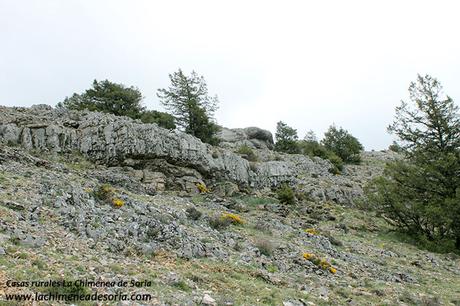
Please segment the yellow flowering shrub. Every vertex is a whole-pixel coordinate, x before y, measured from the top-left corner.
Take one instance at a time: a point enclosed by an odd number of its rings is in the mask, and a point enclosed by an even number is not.
[[[125,203],[122,199],[117,198],[115,198],[113,199],[112,200],[113,207],[114,206],[118,208],[122,207]]]
[[[303,255],[304,259],[309,260],[314,257],[315,257],[315,255],[311,253],[304,253]]]
[[[96,198],[97,198],[104,201],[110,200],[112,197],[115,191],[115,190],[111,185],[107,184],[104,184],[100,186],[99,187],[96,191],[95,189],[95,194]]]
[[[330,268],[331,266],[331,264],[325,259],[321,259],[319,263],[319,266],[324,270],[326,270]]]
[[[236,224],[244,224],[244,222],[240,216],[236,214],[230,213],[223,213],[221,217],[221,218],[225,220],[229,220],[231,223]]]
[[[115,188],[108,184],[102,184],[93,190],[93,193],[94,197],[102,203],[108,204],[113,206],[114,207],[118,208],[122,207],[125,203],[125,201],[119,198],[117,190]]]
[[[313,228],[308,228],[310,229],[306,229],[305,232],[311,235],[318,235],[319,233],[319,231]]]
[[[201,183],[197,183],[196,186],[200,193],[208,193],[210,191],[206,186],[204,183],[200,182]]]
[[[336,275],[337,269],[332,266],[326,259],[319,258],[319,257],[312,253],[303,253],[303,258],[310,261],[311,262],[323,270],[327,270],[331,273]]]

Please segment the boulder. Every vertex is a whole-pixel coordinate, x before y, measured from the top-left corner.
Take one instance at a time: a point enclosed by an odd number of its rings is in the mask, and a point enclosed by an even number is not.
[[[258,128],[259,127],[248,127],[243,130],[246,134],[248,139],[252,139],[259,140],[266,143],[268,145],[269,145],[273,146],[274,142],[272,133],[270,131]]]
[[[274,144],[273,137],[271,132],[257,127],[249,127],[242,129],[230,129],[222,127],[217,136],[221,141],[221,146],[226,148],[237,149],[243,145],[248,146],[254,149],[262,149],[269,150],[273,149]]]
[[[231,129],[223,127],[222,126],[219,132],[218,131],[217,137],[223,142],[227,142],[232,143],[245,140],[247,137],[242,129]]]
[[[204,305],[212,306],[217,305],[217,304],[214,298],[212,298],[209,294],[205,294],[202,299],[201,304]]]

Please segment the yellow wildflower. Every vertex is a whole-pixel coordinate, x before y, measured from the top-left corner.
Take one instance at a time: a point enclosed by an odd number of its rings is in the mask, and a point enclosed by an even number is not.
[[[208,193],[209,191],[209,190],[204,183],[200,182],[201,183],[197,183],[196,186],[200,193]]]
[[[330,266],[331,268],[331,264],[325,259],[321,259],[320,263],[319,264],[323,270],[325,270],[329,268]]]
[[[223,219],[230,220],[231,223],[236,224],[243,224],[244,222],[240,216],[236,214],[230,213],[223,213],[221,217]]]
[[[303,255],[304,259],[309,260],[315,257],[315,255],[311,253],[304,253]]]
[[[313,228],[308,228],[310,229],[306,229],[305,232],[311,235],[317,235],[319,234],[318,230],[317,230]]]
[[[123,206],[126,203],[121,199],[117,198],[113,198],[115,199],[112,199],[112,203],[114,206],[119,208]]]

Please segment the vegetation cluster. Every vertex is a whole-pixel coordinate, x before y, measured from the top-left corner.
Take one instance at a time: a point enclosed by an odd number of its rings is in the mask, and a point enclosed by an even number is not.
[[[393,149],[401,153],[405,158],[387,164],[383,176],[377,178],[370,183],[367,189],[368,205],[384,216],[387,221],[398,229],[408,233],[417,238],[422,244],[438,250],[446,251],[455,249],[460,250],[460,120],[459,109],[450,97],[444,94],[441,86],[438,80],[428,75],[424,76],[419,75],[416,81],[411,83],[409,89],[410,103],[402,102],[400,106],[396,108],[396,115],[393,123],[388,127],[388,131],[398,137],[399,142],[392,145]]]
[[[277,125],[275,150],[286,153],[293,154],[303,154],[312,157],[318,157],[329,160],[333,166],[331,173],[339,174],[343,169],[344,163],[360,163],[360,153],[364,148],[357,138],[352,135],[345,129],[331,125],[324,135],[323,139],[319,142],[313,131],[308,131],[303,140],[298,140],[297,130],[280,121]]]

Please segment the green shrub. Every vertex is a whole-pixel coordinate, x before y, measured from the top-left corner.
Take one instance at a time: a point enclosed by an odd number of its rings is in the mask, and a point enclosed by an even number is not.
[[[0,172],[0,183],[4,183],[8,181],[4,172]]]
[[[323,139],[321,142],[325,148],[335,153],[339,157],[346,163],[360,163],[360,153],[363,149],[362,144],[358,140],[358,139],[351,135],[349,132],[342,128],[338,128],[332,125],[325,134]]]
[[[214,228],[212,229],[221,230],[227,228],[232,222],[232,220],[228,218],[222,218],[222,216],[220,215],[217,215],[210,217],[209,222],[210,227]]]
[[[100,185],[96,191],[95,189],[94,196],[98,199],[102,201],[109,202],[110,202],[112,198],[114,195],[115,190],[114,189],[111,185],[107,184],[102,184],[104,185]]]
[[[276,141],[275,146],[275,150],[281,152],[292,154],[296,154],[300,152],[297,142],[298,138],[297,131],[280,120],[277,124],[277,127],[275,135]]]
[[[298,142],[298,145],[301,153],[308,156],[313,157],[319,157],[325,159],[327,159],[328,155],[328,150],[322,145],[317,141],[313,140],[302,140]]]
[[[319,157],[328,160],[333,164],[333,168],[329,170],[331,172],[335,174],[339,174],[343,169],[343,162],[341,158],[336,154],[317,141],[315,140],[302,140],[297,143],[301,153],[310,157]]]
[[[141,113],[140,118],[140,120],[144,123],[155,123],[159,126],[167,129],[171,129],[171,130],[176,128],[175,121],[174,117],[170,114],[153,110],[149,110]]]
[[[242,157],[246,159],[249,161],[254,162],[258,161],[258,158],[253,149],[246,145],[243,145],[235,152],[244,156]]]
[[[75,110],[82,110],[86,109],[90,111],[96,111],[114,114],[118,116],[127,116],[133,118],[138,118],[145,108],[141,104],[143,97],[138,88],[132,86],[127,88],[125,85],[111,82],[107,80],[100,81],[94,80],[92,87],[81,94],[74,93],[70,98],[67,96],[63,102],[58,103],[57,107]]]
[[[43,261],[39,259],[35,259],[37,260],[32,261],[32,266],[36,266],[37,268],[41,270],[45,270],[47,266],[47,264]]]
[[[190,207],[186,209],[187,217],[192,220],[198,220],[202,215],[202,213],[194,207]]]
[[[178,281],[174,283],[173,282],[174,287],[175,287],[182,291],[188,292],[192,291],[192,289],[185,281],[181,280],[179,281]]]
[[[340,174],[340,173],[343,169],[343,164],[344,166],[342,159],[333,152],[331,151],[329,151],[329,156],[326,158],[332,163],[333,167],[334,168],[329,169],[329,173],[330,172],[334,174]]]
[[[30,256],[26,253],[20,253],[16,256],[20,259],[26,259]]]
[[[285,184],[284,184],[276,191],[278,200],[282,203],[285,204],[295,204],[296,201],[295,194],[292,188]]]

